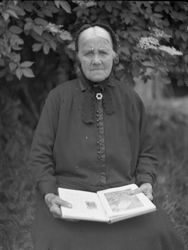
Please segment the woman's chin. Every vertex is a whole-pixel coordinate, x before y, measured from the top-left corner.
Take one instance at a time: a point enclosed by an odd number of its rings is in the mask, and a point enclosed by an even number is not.
[[[94,82],[100,82],[106,79],[106,76],[100,76],[100,74],[99,74],[95,76],[92,76],[88,79]]]

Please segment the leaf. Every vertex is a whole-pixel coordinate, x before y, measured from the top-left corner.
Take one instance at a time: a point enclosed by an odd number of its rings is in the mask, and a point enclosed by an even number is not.
[[[27,67],[25,68],[32,66],[34,62],[29,61],[25,61],[20,64],[21,68]]]
[[[103,8],[105,2],[103,1],[98,1],[97,4],[100,8]]]
[[[32,45],[32,50],[35,52],[39,51],[39,49],[40,51],[43,45],[42,43],[36,43]]]
[[[21,69],[23,74],[23,75],[29,78],[31,78],[35,77],[34,73],[33,72],[30,68],[23,68]]]
[[[13,61],[18,63],[19,61],[20,63],[21,56],[20,58],[20,54],[12,53],[11,57]]]
[[[0,59],[0,66],[5,66],[5,60],[1,58]]]
[[[14,45],[16,47],[20,45],[23,45],[24,44],[24,40],[19,37],[18,35],[12,34],[10,39],[10,43],[13,48],[14,48]]]
[[[50,40],[49,43],[51,47],[54,51],[56,51],[57,45],[53,40]]]
[[[163,18],[162,14],[156,13],[154,13],[153,16],[160,19]]]
[[[44,26],[48,25],[48,22],[45,20],[41,18],[35,18],[35,20],[34,20],[36,24]]]
[[[33,3],[29,1],[24,1],[23,6],[24,9],[28,12],[32,12],[34,8]]]
[[[5,76],[7,73],[7,68],[3,68],[5,69],[0,70],[0,78]]]
[[[184,58],[184,60],[187,64],[188,62],[188,55],[185,55]],[[188,69],[188,68],[187,67],[187,69]]]
[[[130,55],[130,51],[128,47],[123,47],[123,49],[122,49],[126,56],[127,54],[129,56]]]
[[[10,13],[4,12],[6,13],[2,13],[2,15],[5,21],[7,21],[8,20],[10,15],[8,14]]]
[[[17,78],[20,80],[23,74],[21,69],[19,68],[17,68],[16,73]]]
[[[155,12],[162,12],[164,7],[160,4],[159,4],[157,5],[156,5],[155,9],[154,7]]]
[[[105,7],[108,12],[112,12],[112,2],[108,1],[105,3]]]
[[[89,1],[87,2],[86,3],[86,7],[89,8],[97,5],[98,4],[94,1]]]
[[[13,71],[16,69],[17,65],[16,63],[12,62],[10,62],[9,65],[10,70]]]
[[[71,8],[68,2],[67,1],[63,1],[57,0],[55,2],[55,4],[57,7],[58,8],[62,7],[67,13],[71,13]]]
[[[71,34],[67,31],[62,31],[59,37],[63,40],[67,40],[71,41],[72,39]]]
[[[15,11],[13,10],[8,9],[6,12],[11,16],[17,18],[18,19],[19,18]]]
[[[49,45],[47,44],[49,43],[45,43],[43,47],[43,52],[46,54],[48,54],[50,49]]]
[[[151,61],[146,61],[142,62],[142,65],[146,67],[154,67],[155,66],[153,62]]]
[[[176,37],[179,38],[181,35],[181,31],[177,29],[175,32]]]
[[[41,36],[36,33],[32,32],[31,35],[37,42],[42,43],[44,42],[44,37],[43,38],[44,35],[43,33],[43,36]]]
[[[41,36],[43,32],[43,28],[41,26],[37,26],[35,25],[34,24],[33,29],[37,34]]]
[[[10,5],[9,8],[10,10],[15,11],[17,15],[24,16],[25,15],[25,11],[23,9],[16,5]]]
[[[187,41],[188,37],[187,33],[181,33],[181,36],[185,43]]]
[[[19,34],[22,33],[23,30],[19,27],[15,25],[14,25],[10,27],[9,30],[11,32],[15,34]]]
[[[46,7],[42,12],[43,14],[49,17],[53,17],[51,9]]]
[[[58,13],[59,11],[60,10],[53,5],[55,4],[52,4],[52,1],[48,1],[48,5],[47,8],[50,9],[51,13]]]
[[[31,21],[29,20],[27,20],[24,26],[24,31],[28,31],[32,29],[34,25],[31,19]]]
[[[124,22],[127,24],[131,23],[131,17],[129,15],[125,15],[124,18]]]
[[[60,2],[61,1],[58,0],[54,1],[54,2],[57,8],[60,8]]]

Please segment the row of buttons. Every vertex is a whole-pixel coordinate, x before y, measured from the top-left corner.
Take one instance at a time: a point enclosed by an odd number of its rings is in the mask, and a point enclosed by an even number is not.
[[[102,95],[101,93],[97,93],[96,96],[97,100],[98,100],[97,102],[96,121],[97,119],[97,156],[99,160],[102,164],[101,165],[100,179],[100,184],[106,184],[106,170],[105,159],[106,161],[105,148],[104,131],[104,122],[103,113],[102,100],[103,96]],[[97,94],[98,96],[98,98],[97,99]]]

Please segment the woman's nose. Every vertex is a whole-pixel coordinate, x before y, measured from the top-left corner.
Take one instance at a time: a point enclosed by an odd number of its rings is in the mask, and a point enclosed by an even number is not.
[[[100,55],[95,54],[93,58],[93,64],[101,64],[101,60],[99,56]]]

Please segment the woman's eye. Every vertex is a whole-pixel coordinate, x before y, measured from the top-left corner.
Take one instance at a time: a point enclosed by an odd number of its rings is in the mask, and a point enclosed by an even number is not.
[[[100,51],[99,53],[102,55],[106,55],[109,54],[105,51]]]
[[[89,51],[85,53],[85,56],[89,56],[93,55],[93,51]]]
[[[84,54],[84,56],[89,57],[91,57],[95,55],[95,52],[93,51],[86,51]],[[101,50],[96,53],[100,56],[104,56],[108,55],[108,52],[104,50]]]

